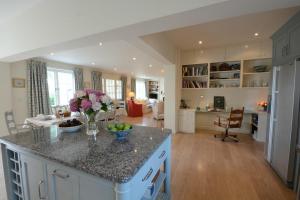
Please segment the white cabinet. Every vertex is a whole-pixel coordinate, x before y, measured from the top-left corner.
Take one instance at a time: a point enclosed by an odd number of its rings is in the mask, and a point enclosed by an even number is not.
[[[47,167],[47,172],[49,188],[49,196],[51,200],[79,200],[79,176],[74,174],[65,168],[61,167],[58,165],[54,165],[48,164]]]
[[[47,199],[47,191],[46,189],[47,181],[44,174],[45,170],[45,165],[39,160],[22,154],[21,156],[22,170],[22,177],[24,188],[24,193],[25,199],[35,200],[46,199]]]
[[[179,112],[179,118],[178,116],[179,124],[179,130],[180,132],[189,133],[195,133],[195,109],[180,109]]]

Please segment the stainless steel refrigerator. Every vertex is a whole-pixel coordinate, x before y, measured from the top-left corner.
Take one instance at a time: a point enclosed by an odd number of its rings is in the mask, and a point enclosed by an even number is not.
[[[300,59],[296,59],[295,62],[285,65],[273,67],[272,91],[270,116],[269,125],[269,132],[267,144],[267,159],[272,167],[287,185],[294,188],[297,187],[299,177],[298,173],[299,159],[296,152],[297,145],[300,145],[299,113],[300,105],[299,107],[300,99]]]

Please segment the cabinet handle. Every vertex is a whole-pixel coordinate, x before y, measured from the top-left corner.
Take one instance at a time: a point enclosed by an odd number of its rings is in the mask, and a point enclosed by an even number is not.
[[[38,191],[39,199],[46,199],[46,197],[42,197],[41,192],[41,185],[45,182],[42,180],[41,179],[38,185]]]
[[[166,153],[166,151],[164,150],[159,157],[159,159],[163,158]]]
[[[153,169],[151,168],[146,175],[142,180],[143,182],[149,179],[149,178],[153,172]]]
[[[54,170],[52,175],[56,176],[62,179],[66,179],[70,177],[69,173],[68,175],[67,173],[66,175],[58,173],[57,170]]]

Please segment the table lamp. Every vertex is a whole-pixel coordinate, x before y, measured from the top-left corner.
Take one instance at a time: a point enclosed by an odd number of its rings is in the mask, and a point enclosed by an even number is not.
[[[132,101],[134,100],[135,94],[134,92],[130,91],[128,96],[129,96]]]

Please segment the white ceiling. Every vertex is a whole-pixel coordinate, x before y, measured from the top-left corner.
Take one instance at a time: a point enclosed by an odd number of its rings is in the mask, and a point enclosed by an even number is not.
[[[160,62],[154,59],[147,54],[141,51],[134,46],[127,42],[119,40],[120,41],[103,42],[102,46],[95,44],[94,46],[90,46],[61,52],[57,52],[53,55],[48,54],[43,57],[47,59],[63,62],[66,63],[92,67],[96,68],[100,68],[106,71],[116,72],[122,74],[127,74],[132,75],[143,78],[154,78],[161,77],[164,75],[161,71],[163,68],[163,64]],[[137,59],[135,61],[131,58],[135,57]],[[113,71],[115,67],[118,71]],[[153,65],[150,69],[149,65]],[[94,61],[95,65],[92,64]]]
[[[15,17],[21,14],[32,7],[40,1],[42,0],[0,0],[0,24],[11,18]]]
[[[197,25],[160,33],[165,38],[170,40],[173,44],[181,49],[185,50],[197,48],[207,48],[238,44],[242,43],[246,44],[254,41],[265,40],[271,36],[275,31],[300,9],[300,7],[283,9],[256,14],[248,15]],[[51,56],[49,52],[42,56],[48,59],[62,62],[84,66],[97,67],[105,70],[114,72],[114,68],[117,68],[117,73],[128,74],[134,73],[133,76],[148,78],[161,77],[164,75],[161,71],[166,63],[156,58],[148,52],[134,45],[132,41],[119,40],[111,41],[104,41],[102,46],[99,46],[97,42],[90,40],[88,46],[84,46],[79,48],[73,48],[72,50],[54,51],[55,55]],[[253,35],[256,31],[260,34],[256,39]],[[203,41],[202,45],[197,44],[199,40]],[[138,59],[135,61],[131,60],[134,56]],[[151,63],[152,68],[148,68]],[[96,63],[93,66],[92,62]]]
[[[181,49],[187,50],[191,49],[200,48],[207,48],[225,46],[234,44],[238,44],[262,40],[266,40],[268,38],[286,22],[292,16],[298,11],[300,10],[300,7],[295,7],[291,8],[283,9],[261,13],[242,16],[196,25],[165,32],[164,33],[175,45]],[[255,32],[259,32],[259,37],[254,37]],[[202,45],[197,44],[199,40],[203,41]]]

